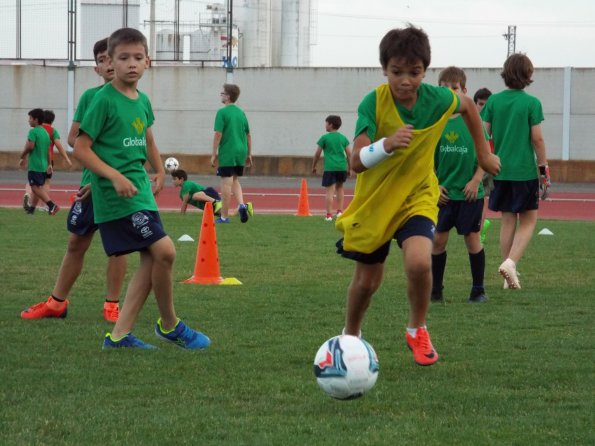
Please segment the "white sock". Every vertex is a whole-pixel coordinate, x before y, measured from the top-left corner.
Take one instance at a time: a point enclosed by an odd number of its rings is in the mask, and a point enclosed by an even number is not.
[[[413,328],[407,327],[406,329],[409,335],[413,338],[415,338],[417,333],[418,328],[427,328],[426,325],[422,325],[424,326]]]

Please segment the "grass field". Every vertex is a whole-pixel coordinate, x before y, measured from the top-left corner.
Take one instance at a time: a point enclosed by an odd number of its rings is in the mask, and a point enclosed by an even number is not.
[[[174,275],[177,313],[190,325],[206,332],[214,344],[205,352],[190,352],[159,344],[152,332],[157,309],[151,297],[137,323],[135,335],[162,348],[157,351],[101,351],[102,336],[111,328],[102,318],[105,258],[98,236],[91,247],[84,270],[71,295],[68,318],[61,320],[24,321],[18,317],[21,310],[49,295],[66,246],[65,213],[53,218],[41,213],[31,217],[18,210],[0,209],[3,303],[0,308],[2,335],[0,428],[4,445],[181,445],[393,445],[398,444],[451,445],[557,445],[595,444],[594,421],[595,337],[593,319],[595,279],[594,243],[595,223],[540,221],[537,230],[547,226],[555,236],[535,236],[519,266],[523,290],[505,291],[498,273],[498,222],[491,228],[486,244],[487,260],[486,287],[491,301],[480,305],[466,304],[471,278],[462,238],[451,235],[445,283],[446,303],[431,306],[428,322],[433,342],[442,359],[435,366],[424,368],[415,365],[404,341],[407,307],[400,252],[395,245],[387,262],[386,277],[365,320],[364,336],[374,347],[380,359],[380,375],[375,388],[361,399],[346,402],[330,399],[318,388],[311,368],[314,355],[321,343],[343,328],[345,293],[354,265],[333,253],[338,233],[320,217],[256,216],[246,225],[235,222],[216,228],[222,276],[242,280],[242,286],[204,286],[179,283],[192,275],[197,243],[176,243],[178,254]],[[174,240],[186,233],[197,239],[200,216],[163,213],[165,227]],[[129,270],[135,269],[139,259],[132,255]]]

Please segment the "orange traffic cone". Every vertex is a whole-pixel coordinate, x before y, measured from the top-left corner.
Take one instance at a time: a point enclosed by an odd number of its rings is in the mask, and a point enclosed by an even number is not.
[[[206,202],[204,209],[195,264],[194,273],[192,277],[184,281],[184,283],[203,284],[242,284],[238,280],[233,278],[225,279],[221,276],[220,271],[214,217],[212,203]]]
[[[304,177],[301,182],[300,194],[298,203],[297,216],[311,216],[309,208],[308,194],[307,183]]]

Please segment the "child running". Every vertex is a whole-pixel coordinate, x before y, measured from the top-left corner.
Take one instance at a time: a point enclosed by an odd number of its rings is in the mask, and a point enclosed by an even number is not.
[[[337,250],[342,256],[356,261],[355,270],[347,294],[345,334],[360,336],[363,319],[374,294],[382,282],[385,262],[393,237],[402,249],[407,280],[407,292],[410,308],[405,337],[416,363],[423,366],[433,365],[439,358],[432,344],[426,325],[426,316],[430,302],[431,284],[431,253],[438,208],[439,191],[433,163],[436,145],[449,118],[455,112],[460,113],[473,139],[480,165],[489,172],[498,173],[500,161],[489,151],[477,110],[471,99],[464,95],[458,96],[448,88],[431,86],[422,82],[430,62],[431,51],[428,37],[423,30],[410,25],[406,28],[390,30],[380,42],[380,60],[387,83],[378,87],[365,97],[359,107],[351,166],[358,175],[353,199],[345,211],[337,220],[336,225],[344,236],[337,244]]]

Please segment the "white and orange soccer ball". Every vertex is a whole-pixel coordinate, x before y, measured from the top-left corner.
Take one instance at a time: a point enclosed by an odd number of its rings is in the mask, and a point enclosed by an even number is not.
[[[348,335],[340,335],[325,341],[316,354],[314,361],[314,373],[321,389],[331,397],[342,400],[359,398],[375,385],[379,371],[379,364],[377,356],[372,346],[363,339]]]

